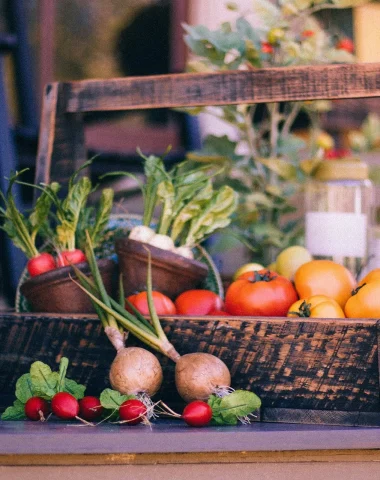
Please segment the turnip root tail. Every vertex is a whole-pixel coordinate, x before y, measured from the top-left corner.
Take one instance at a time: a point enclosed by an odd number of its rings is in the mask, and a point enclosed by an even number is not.
[[[129,347],[120,349],[111,365],[110,374],[109,373],[110,382],[113,388],[123,394],[130,395],[136,395],[140,393],[145,393],[152,397],[158,391],[162,383],[163,378],[163,374],[161,366],[155,355],[145,349],[137,347]]]
[[[125,347],[126,333],[122,332],[120,332],[117,328],[108,326],[104,329],[108,338],[116,350],[117,352]]]
[[[175,379],[177,390],[180,395],[186,402],[190,402],[194,400],[201,400],[205,401],[215,392],[222,387],[229,387],[231,383],[231,375],[226,365],[218,358],[213,355],[205,353],[191,353],[180,357],[176,363],[175,374]]]

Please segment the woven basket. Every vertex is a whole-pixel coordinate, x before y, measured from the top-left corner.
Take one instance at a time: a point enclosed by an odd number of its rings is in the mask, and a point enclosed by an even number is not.
[[[234,388],[250,389],[261,397],[263,404],[260,420],[283,422],[355,425],[380,425],[378,336],[379,332],[379,322],[375,320],[310,320],[264,318],[204,317],[193,318],[176,316],[162,320],[166,334],[181,354],[199,351],[214,354],[223,360],[231,370]],[[0,316],[0,390],[3,395],[13,395],[17,378],[28,370],[33,361],[40,360],[55,368],[62,355],[70,359],[69,377],[88,386],[88,393],[98,394],[104,388],[109,387],[108,370],[116,353],[102,330],[100,323],[94,316],[71,316],[63,317],[26,314],[6,314]],[[174,364],[165,357],[158,355],[164,369],[164,382],[158,396],[172,405],[181,402],[174,388]],[[131,336],[128,345],[139,344]]]

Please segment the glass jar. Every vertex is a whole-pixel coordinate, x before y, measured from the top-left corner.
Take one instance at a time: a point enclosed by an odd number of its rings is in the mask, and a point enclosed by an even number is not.
[[[368,166],[356,158],[345,158],[336,160],[322,161],[311,180],[307,182],[305,190],[305,245],[315,259],[330,259],[347,267],[357,277],[368,262],[368,253],[372,221],[373,193],[372,183],[368,178]]]

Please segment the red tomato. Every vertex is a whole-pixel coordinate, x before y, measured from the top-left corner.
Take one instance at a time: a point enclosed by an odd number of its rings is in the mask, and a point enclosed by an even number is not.
[[[254,272],[248,272],[239,277],[239,279],[232,283],[227,290],[225,301],[225,310],[232,315],[249,316],[286,316],[290,306],[298,299],[297,293],[291,281],[269,270],[264,269]]]
[[[28,260],[27,265],[27,269],[31,277],[33,277],[46,272],[52,270],[56,269],[56,263],[54,258],[50,253],[44,252],[39,255]]]
[[[158,315],[176,315],[176,308],[174,304],[170,298],[161,293],[157,291],[153,291],[152,294],[155,308]],[[149,315],[148,301],[147,296],[147,292],[144,291],[137,294],[129,296],[126,300],[128,300],[138,311],[144,315]],[[126,302],[125,308],[129,311],[132,311]]]
[[[69,250],[60,252],[57,258],[57,267],[61,267],[70,265],[71,264],[76,264],[87,261],[86,257],[83,251],[78,249],[73,249],[75,250]]]
[[[187,315],[208,315],[215,310],[223,310],[224,305],[222,298],[212,291],[201,289],[195,289],[186,291],[179,295],[175,300],[175,304],[178,314]]]
[[[212,310],[209,314],[211,316],[230,316],[230,314],[223,310],[215,309],[216,310]]]

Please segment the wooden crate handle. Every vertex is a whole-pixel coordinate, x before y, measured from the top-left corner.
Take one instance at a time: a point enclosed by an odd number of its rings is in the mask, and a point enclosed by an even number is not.
[[[366,64],[350,64],[257,69],[250,71],[235,71],[195,74],[173,74],[139,77],[130,77],[105,80],[89,80],[50,84],[46,86],[43,102],[36,170],[36,183],[52,180],[66,181],[70,175],[86,158],[86,148],[84,138],[83,113],[93,111],[107,111],[182,107],[287,101],[296,101],[322,99],[340,99],[374,97],[380,96],[380,62]]]

